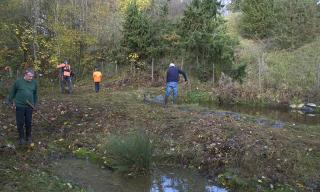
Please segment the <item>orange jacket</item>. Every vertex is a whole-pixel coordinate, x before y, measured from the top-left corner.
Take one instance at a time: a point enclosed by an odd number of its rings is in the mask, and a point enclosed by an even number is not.
[[[72,76],[71,75],[71,68],[69,64],[62,63],[58,65],[57,64],[57,68],[63,68],[63,76],[68,77]]]
[[[102,78],[102,73],[99,71],[94,71],[93,74],[93,78],[94,82],[101,82]]]

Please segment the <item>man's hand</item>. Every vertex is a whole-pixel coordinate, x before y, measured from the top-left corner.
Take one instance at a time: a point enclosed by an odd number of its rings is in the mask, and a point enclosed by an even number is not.
[[[184,81],[183,84],[183,86],[187,86],[188,85],[188,81]]]
[[[16,105],[15,102],[12,102],[11,108],[14,110],[16,109]]]
[[[39,108],[38,104],[33,104],[33,108],[32,106],[33,110],[33,111],[37,112]]]

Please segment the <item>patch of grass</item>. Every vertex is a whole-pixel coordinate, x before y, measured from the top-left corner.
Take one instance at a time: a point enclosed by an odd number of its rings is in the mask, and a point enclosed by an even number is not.
[[[212,101],[212,95],[207,91],[195,90],[191,90],[187,92],[186,93],[183,97],[183,99],[184,103],[188,103],[190,104],[203,102],[207,102]]]
[[[73,155],[74,153],[75,157],[82,159],[88,159],[94,162],[98,160],[98,155],[94,153],[95,152],[89,150],[85,148],[80,148],[78,149],[74,151],[73,150]]]
[[[2,186],[0,191],[35,191],[39,192],[56,191],[60,191],[71,192],[75,191],[80,192],[84,192],[85,190],[76,185],[64,180],[56,176],[50,174],[46,172],[37,170],[30,172],[20,170],[12,169],[8,169],[0,175],[2,179],[0,183]]]
[[[143,173],[148,172],[151,166],[154,147],[152,143],[146,133],[142,131],[135,131],[125,135],[113,135],[109,137],[107,144],[107,154],[111,156],[113,160],[112,163],[112,167],[119,171],[124,172]]]
[[[237,175],[230,172],[226,172],[219,175],[218,176],[218,182],[224,186],[225,186],[232,189],[242,190],[246,188],[247,186],[246,182],[238,177]]]
[[[273,188],[269,190],[264,190],[267,192],[294,192],[295,190],[291,187],[287,185],[277,184],[273,187]]]
[[[104,166],[110,167],[111,162],[110,161],[107,157],[102,157],[100,154],[95,152],[95,151],[84,148],[80,148],[74,151],[73,150],[73,155],[74,154],[76,158],[83,159],[87,159],[91,161],[93,163],[98,164]]]

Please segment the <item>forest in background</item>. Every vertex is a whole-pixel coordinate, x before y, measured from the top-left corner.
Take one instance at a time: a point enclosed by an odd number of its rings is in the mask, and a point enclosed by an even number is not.
[[[227,6],[228,12],[227,16],[222,15],[223,2],[216,0],[171,1],[163,0],[112,0],[1,0],[0,5],[0,42],[1,46],[0,57],[1,80],[10,76],[15,77],[18,72],[28,67],[33,67],[38,72],[49,78],[56,78],[56,65],[67,58],[70,62],[78,80],[89,76],[94,66],[98,65],[110,76],[125,71],[129,72],[131,78],[145,76],[154,82],[157,75],[161,76],[170,62],[175,62],[186,71],[196,81],[210,90],[218,91],[221,96],[231,100],[243,100],[247,101],[280,102],[315,100],[319,96],[320,82],[320,5],[318,0],[233,0]],[[232,83],[221,82],[222,72],[232,78]]]

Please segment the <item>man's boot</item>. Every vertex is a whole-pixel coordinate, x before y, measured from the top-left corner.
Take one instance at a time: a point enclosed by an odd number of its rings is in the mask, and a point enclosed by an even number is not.
[[[21,127],[20,129],[20,125],[18,130],[19,134],[19,145],[25,145],[26,141],[25,140],[25,136],[24,131]]]
[[[24,138],[19,138],[19,145],[25,145],[26,143]]]
[[[177,98],[174,97],[173,99],[173,103],[174,105],[177,104]]]
[[[168,97],[166,96],[165,95],[164,105],[166,106],[168,101]]]
[[[31,135],[29,136],[27,136],[26,140],[27,144],[31,144],[32,143],[32,139]]]

